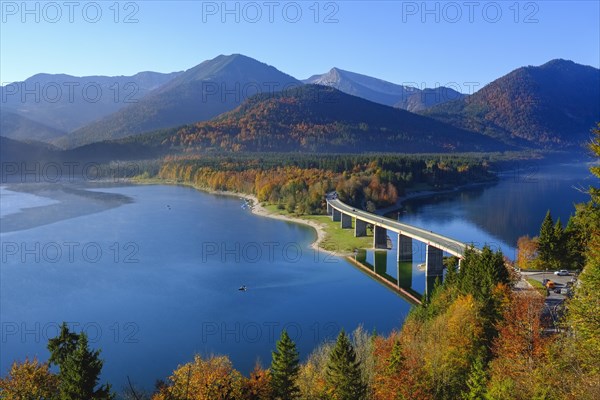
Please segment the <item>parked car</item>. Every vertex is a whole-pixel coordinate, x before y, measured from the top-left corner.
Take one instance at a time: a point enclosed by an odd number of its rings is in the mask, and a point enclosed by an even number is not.
[[[564,270],[559,270],[554,272],[555,275],[560,276],[567,276],[571,274],[566,270],[562,269]]]

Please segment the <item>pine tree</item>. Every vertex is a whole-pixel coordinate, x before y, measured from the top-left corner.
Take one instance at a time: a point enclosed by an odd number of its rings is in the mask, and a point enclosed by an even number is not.
[[[559,269],[563,264],[566,260],[566,238],[562,224],[559,217],[554,225],[553,232],[553,244],[552,248],[553,258],[553,264],[555,268]]]
[[[391,353],[387,361],[387,368],[386,372],[391,376],[399,374],[404,363],[405,358],[402,353],[402,348],[399,340],[395,340]]]
[[[483,361],[481,357],[478,357],[473,364],[469,375],[466,383],[468,389],[464,392],[462,396],[463,400],[485,400],[486,388],[488,378],[485,370]]]
[[[476,252],[472,247],[468,248],[465,252],[465,257],[461,264],[461,267],[456,276],[451,278],[456,280],[463,294],[471,294],[479,301],[485,302],[489,300],[494,287],[499,283],[508,284],[510,280],[509,274],[505,264],[504,257],[501,251],[494,252],[487,244],[480,252]]]
[[[565,231],[565,243],[566,261],[567,263],[566,268],[571,269],[581,269],[585,262],[585,258],[584,254],[585,248],[584,243],[587,241],[582,229],[576,222],[577,212],[575,216],[571,216],[568,221]]]
[[[88,348],[88,340],[85,333],[76,334],[69,331],[68,327],[63,323],[60,334],[57,338],[49,339],[48,348],[50,352],[50,363],[59,366],[59,400],[110,400],[115,397],[110,391],[110,385],[103,385],[96,390],[103,363],[99,356],[100,350],[92,351]]]
[[[51,354],[49,360],[50,364],[54,364],[60,366],[64,363],[66,359],[76,348],[79,337],[76,333],[70,332],[65,322],[61,326],[60,333],[58,337],[49,340],[47,347]]]
[[[339,400],[361,400],[365,398],[367,388],[361,375],[360,362],[356,360],[356,355],[353,347],[348,337],[342,329],[339,335],[335,345],[331,352],[327,366],[326,377],[327,383],[334,399]]]
[[[275,398],[284,400],[297,398],[299,394],[299,390],[296,381],[299,371],[299,355],[296,349],[296,345],[291,339],[285,330],[283,330],[280,339],[276,345],[276,351],[272,352],[272,361],[270,371],[272,388]]]
[[[554,254],[553,250],[554,246],[554,240],[555,236],[554,231],[554,223],[550,211],[548,210],[540,228],[540,233],[538,243],[538,250],[539,258],[542,263],[546,265],[550,264],[553,260]]]

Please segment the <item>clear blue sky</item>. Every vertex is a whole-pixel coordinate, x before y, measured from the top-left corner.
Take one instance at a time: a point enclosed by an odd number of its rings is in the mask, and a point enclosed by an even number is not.
[[[184,70],[220,54],[241,53],[272,65],[300,79],[329,70],[333,66],[399,83],[416,82],[430,87],[455,81],[466,93],[465,82],[477,82],[480,86],[522,65],[541,65],[554,58],[562,58],[597,67],[600,63],[600,1],[458,1],[454,2],[390,1],[375,2],[359,1],[320,2],[308,1],[289,2],[285,1],[228,2],[226,7],[234,12],[227,14],[220,1],[152,1],[120,2],[116,8],[114,1],[78,2],[70,7],[60,0],[50,5],[46,2],[28,2],[26,11],[20,1],[1,1],[0,80],[3,84],[24,79],[39,72],[77,75],[129,75],[146,70],[165,72]],[[129,16],[133,23],[123,23]]]

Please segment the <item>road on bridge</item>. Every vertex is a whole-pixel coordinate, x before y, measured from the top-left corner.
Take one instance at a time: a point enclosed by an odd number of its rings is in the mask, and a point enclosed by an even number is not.
[[[420,228],[399,222],[395,220],[360,210],[358,210],[342,202],[336,198],[328,198],[327,201],[331,206],[344,214],[350,215],[363,221],[412,238],[420,241],[463,259],[465,250],[469,245],[454,239]]]

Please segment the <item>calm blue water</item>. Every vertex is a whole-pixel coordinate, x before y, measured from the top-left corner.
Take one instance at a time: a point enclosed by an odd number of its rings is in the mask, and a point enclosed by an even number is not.
[[[405,202],[399,213],[393,213],[393,217],[398,217],[403,222],[428,229],[468,243],[473,243],[478,247],[488,244],[495,249],[500,249],[509,258],[514,259],[517,239],[522,235],[536,236],[547,210],[551,210],[554,219],[560,218],[564,227],[574,210],[574,204],[589,201],[589,195],[581,191],[591,185],[598,186],[598,180],[588,171],[591,164],[582,162],[557,164],[525,169],[504,173],[499,181],[493,185],[478,186],[454,192],[413,199]],[[425,261],[425,244],[413,241],[413,275],[412,288],[421,293],[425,291],[426,281],[416,265]],[[394,247],[387,255],[387,274],[396,277],[396,249],[397,237],[393,232],[390,236]],[[372,251],[367,251],[367,262],[374,263],[374,256]]]
[[[236,198],[208,195],[188,188],[168,186],[136,186],[97,189],[93,191],[125,195],[134,201],[109,209],[27,229],[2,233],[2,267],[0,271],[0,313],[2,326],[0,365],[3,375],[14,359],[36,356],[47,360],[46,341],[56,335],[59,323],[66,320],[77,330],[88,332],[92,346],[101,348],[105,364],[102,376],[120,390],[128,374],[134,382],[151,389],[157,378],[166,378],[177,365],[191,360],[194,354],[228,354],[237,368],[248,373],[258,358],[267,366],[275,343],[283,326],[297,342],[303,357],[324,340],[334,338],[342,327],[349,331],[361,324],[368,330],[386,332],[400,326],[410,307],[408,303],[341,259],[328,257],[309,248],[315,234],[311,229],[281,221],[258,217],[241,208],[242,201]],[[48,200],[25,193],[19,207],[38,215]],[[74,197],[69,194],[62,199],[73,207]],[[1,195],[10,195],[13,200],[20,193],[3,191]],[[248,292],[238,292],[239,285],[248,285]],[[60,190],[48,194],[61,199]],[[55,208],[48,208],[53,213],[61,212]]]
[[[362,323],[366,329],[385,333],[400,326],[411,305],[341,259],[327,257],[308,247],[316,235],[311,229],[286,222],[257,217],[241,207],[241,199],[204,194],[188,188],[168,186],[127,186],[91,189],[82,197],[80,192],[58,189],[26,193],[1,190],[2,208],[11,203],[10,212],[3,212],[0,227],[2,246],[2,267],[0,271],[0,373],[4,374],[13,360],[34,356],[47,360],[46,341],[57,334],[58,324],[63,321],[88,333],[92,346],[101,348],[105,363],[103,378],[120,390],[128,374],[134,382],[150,389],[157,378],[166,378],[177,365],[188,361],[196,354],[229,354],[235,366],[247,374],[258,358],[268,366],[270,354],[283,326],[297,342],[303,358],[322,341],[334,337],[341,327],[351,331]],[[574,188],[593,184],[585,164],[566,164],[503,177],[498,184],[408,201],[399,219],[468,242],[493,244],[513,258],[516,239],[523,234],[536,235],[547,208],[566,222],[573,209],[572,204],[588,198]],[[424,273],[416,266],[424,261],[424,246],[415,242],[413,264],[401,267],[402,285],[422,293],[425,289]],[[395,235],[390,235],[395,248],[380,260],[370,250],[365,257],[390,279],[398,278]],[[32,215],[46,224],[38,226],[16,223]],[[239,285],[248,285],[248,292],[238,292]]]
[[[535,236],[539,234],[539,229],[547,210],[551,210],[554,220],[560,218],[564,227],[574,210],[574,204],[589,201],[589,196],[581,190],[599,182],[589,171],[589,163],[565,163],[504,174],[499,182],[491,186],[483,187],[475,187],[455,193],[442,194],[422,199],[415,199],[406,203],[400,218],[403,222],[427,227],[431,230],[442,233],[463,241],[482,245],[486,243],[501,249],[508,257],[513,258],[517,239],[523,235]]]

